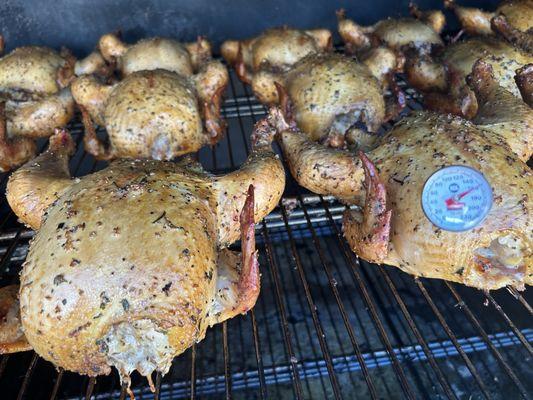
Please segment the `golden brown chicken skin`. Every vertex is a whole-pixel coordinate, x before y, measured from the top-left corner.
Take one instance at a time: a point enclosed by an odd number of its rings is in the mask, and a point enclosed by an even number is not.
[[[387,68],[382,61],[374,64],[369,60],[383,56],[377,48],[373,56],[361,62],[347,56],[333,53],[313,54],[304,57],[285,73],[278,75],[274,82],[269,75],[257,78],[256,83],[260,82],[263,88],[261,92],[263,97],[268,94],[268,103],[280,104],[283,109],[294,118],[294,123],[313,140],[320,140],[334,147],[341,147],[350,142],[350,138],[357,138],[351,142],[360,147],[365,139],[374,139],[372,133],[376,132],[382,124],[400,111],[403,105],[403,94],[399,89],[393,103],[386,104],[384,97],[384,88],[390,85],[396,87],[392,76],[395,60],[392,56]]]
[[[138,157],[168,160],[179,155],[195,151],[206,144],[215,144],[225,133],[225,122],[221,117],[220,109],[223,93],[228,82],[227,69],[218,61],[211,59],[211,44],[201,37],[194,43],[181,43],[171,39],[159,38],[144,39],[133,45],[124,44],[116,34],[106,34],[100,39],[98,50],[76,64],[76,73],[82,75],[74,81],[72,87],[73,96],[81,109],[86,130],[84,141],[88,151],[99,159],[110,159],[118,157]],[[106,128],[110,138],[110,147],[106,148],[95,134],[92,122]],[[116,68],[123,79],[118,82],[104,82],[106,71],[104,63],[109,67]]]
[[[429,52],[433,46],[442,46],[443,42],[439,35],[445,24],[445,19],[443,14],[440,10],[420,11],[416,6],[412,5],[411,8],[412,18],[390,18],[379,21],[375,24],[370,26],[363,26],[359,25],[354,21],[346,18],[344,10],[337,11],[338,23],[338,30],[341,37],[346,45],[348,53],[356,53],[369,48],[384,45],[389,48],[398,52],[411,48],[421,52]]]
[[[533,109],[524,102],[499,85],[494,76],[491,65],[479,59],[473,66],[472,73],[467,77],[467,81],[474,91],[479,103],[479,109],[473,121],[479,128],[492,132],[490,134],[499,136],[508,144],[510,148],[523,162],[527,162],[533,154]]]
[[[312,140],[318,140],[326,136],[342,135],[360,120],[373,132],[379,129],[385,118],[385,104],[380,84],[365,65],[345,56],[336,54],[325,54],[323,55],[311,55],[301,60],[290,69],[280,82],[285,88],[291,103],[291,110],[297,124],[302,131],[308,134]]]
[[[29,46],[15,49],[0,59],[0,101],[2,102],[0,118],[4,131],[0,141],[0,171],[7,171],[22,164],[35,155],[35,147],[33,143],[36,138],[47,137],[53,134],[55,128],[65,126],[74,115],[74,102],[68,87],[74,75],[73,68],[75,60],[67,50],[58,53],[49,48],[33,46]]]
[[[241,80],[251,84],[255,95],[262,102],[268,104],[273,103],[272,96],[277,96],[273,82],[278,80],[280,75],[290,69],[296,62],[309,55],[322,53],[330,50],[332,46],[331,32],[325,29],[305,30],[299,30],[286,27],[268,29],[257,37],[241,41],[233,40],[225,41],[221,47],[222,56],[229,64],[234,66]],[[269,85],[265,88],[264,80],[270,81]]]
[[[502,15],[506,18],[510,25],[522,32],[526,32],[533,27],[533,1],[529,0],[503,0],[494,12],[486,11],[477,8],[460,6],[455,0],[445,0],[444,4],[447,8],[452,10],[458,18],[463,30],[470,35],[493,35],[494,31],[491,28],[491,20],[496,16]]]
[[[118,369],[123,380],[129,383],[129,375],[134,369],[147,377],[155,370],[166,374],[174,357],[203,338],[208,327],[249,310],[254,304],[259,293],[259,272],[255,251],[254,226],[277,205],[284,188],[284,169],[270,147],[272,130],[262,121],[255,130],[255,146],[247,162],[237,171],[221,176],[210,175],[188,157],[178,163],[135,160],[114,161],[107,169],[67,183],[68,172],[61,161],[53,161],[58,156],[67,157],[73,146],[67,132],[59,132],[51,143],[51,147],[32,163],[19,169],[9,182],[8,199],[20,217],[38,231],[33,240],[21,276],[20,300],[22,325],[28,341],[36,352],[59,367],[91,376],[109,373],[112,365]],[[22,185],[40,182],[47,173],[58,178],[58,184],[45,195],[45,187],[23,202],[13,203]],[[227,246],[241,238],[242,254],[226,250]],[[32,207],[40,200],[50,203],[48,207]]]
[[[81,106],[86,132],[84,140],[87,151],[101,159],[110,159],[119,157],[140,158],[152,158],[160,160],[169,160],[179,155],[195,151],[204,145],[216,143],[224,132],[224,122],[220,116],[220,100],[228,78],[227,71],[218,61],[207,64],[199,74],[187,77],[165,70],[138,71],[130,74],[118,83],[110,85],[103,84],[95,76],[83,76],[75,80],[72,85],[72,92],[77,103]],[[106,128],[110,141],[110,146],[106,148],[96,136],[93,126],[93,122]]]
[[[477,115],[478,101],[466,85],[465,78],[472,70],[473,65],[477,60],[481,59],[490,64],[495,78],[499,85],[517,97],[522,98],[521,92],[515,81],[516,70],[521,68],[533,62],[533,56],[499,38],[486,36],[471,38],[451,44],[439,55],[433,57],[426,55],[419,57],[414,57],[406,64],[406,73],[409,83],[418,89],[426,93],[425,100],[426,106],[433,110],[454,113],[470,119]],[[524,92],[524,99],[529,95]]]
[[[292,174],[300,184],[320,194],[335,195],[348,203],[362,206],[361,212],[351,210],[345,214],[343,225],[345,235],[352,249],[360,256],[369,261],[393,265],[412,275],[450,280],[483,289],[495,289],[509,285],[523,290],[525,284],[533,284],[533,235],[530,225],[532,214],[531,193],[533,181],[529,167],[512,152],[502,138],[482,129],[459,117],[428,112],[417,112],[401,120],[373,151],[358,156],[347,151],[328,148],[310,141],[305,135],[279,122],[281,113],[271,113],[271,121],[280,131],[280,140]],[[490,184],[493,192],[493,205],[486,219],[473,229],[458,233],[439,229],[427,219],[421,205],[421,193],[425,182],[434,172],[448,165],[464,165],[474,168],[483,174]]]

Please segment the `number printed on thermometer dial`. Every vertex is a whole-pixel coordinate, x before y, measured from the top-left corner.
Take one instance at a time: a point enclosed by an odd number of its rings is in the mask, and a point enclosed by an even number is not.
[[[490,185],[482,174],[473,168],[462,166],[449,166],[439,170],[429,177],[424,186],[422,194],[422,207],[426,216],[433,224],[442,229],[450,231],[464,231],[474,228],[484,220],[491,208],[493,195]]]

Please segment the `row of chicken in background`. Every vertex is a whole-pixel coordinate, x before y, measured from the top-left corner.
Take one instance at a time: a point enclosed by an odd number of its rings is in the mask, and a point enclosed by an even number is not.
[[[207,327],[252,308],[259,293],[259,275],[252,227],[273,209],[281,198],[285,181],[283,167],[269,147],[274,136],[280,143],[291,172],[299,184],[316,193],[334,195],[345,203],[359,205],[361,211],[347,211],[343,221],[345,235],[353,250],[365,260],[393,265],[413,275],[445,279],[484,289],[494,289],[509,285],[521,289],[532,282],[531,173],[526,163],[531,155],[532,116],[531,109],[533,62],[531,46],[532,1],[505,2],[494,14],[446,3],[456,12],[470,37],[445,46],[440,35],[445,21],[441,11],[422,11],[412,6],[412,18],[388,19],[364,28],[339,13],[339,31],[346,44],[344,54],[333,53],[329,30],[272,29],[251,40],[224,42],[221,53],[260,101],[272,107],[267,117],[255,126],[252,155],[239,171],[215,178],[187,157],[180,162],[118,160],[100,172],[72,181],[67,162],[74,146],[67,131],[56,131],[46,152],[15,171],[9,180],[7,198],[13,210],[25,224],[37,230],[21,275],[19,315],[17,289],[4,289],[6,317],[1,330],[4,352],[32,349],[58,367],[88,375],[108,374],[114,365],[126,383],[134,369],[149,378],[154,370],[166,373],[173,358],[204,337]],[[210,45],[205,40],[183,45],[170,39],[147,39],[128,47],[115,35],[103,36],[96,51],[79,62],[67,53],[32,47],[16,49],[0,61],[0,80],[6,102],[2,135],[2,164],[5,171],[35,156],[34,137],[48,136],[72,118],[75,100],[83,114],[85,148],[100,159],[132,157],[166,160],[216,142],[224,132],[219,103],[229,75],[222,64],[211,59]],[[492,208],[476,228],[457,233],[439,229],[427,218],[421,206],[421,194],[428,178],[442,167],[458,164],[474,168],[491,184]],[[406,100],[394,77],[401,71],[423,94],[427,109],[403,117],[385,137],[376,133],[384,123],[399,116]],[[94,123],[107,128],[110,144],[106,147],[95,134]],[[241,255],[225,248],[241,237]]]

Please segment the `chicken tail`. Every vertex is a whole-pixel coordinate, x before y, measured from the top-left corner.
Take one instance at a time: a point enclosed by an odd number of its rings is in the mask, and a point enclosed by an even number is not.
[[[348,242],[355,253],[362,258],[370,262],[381,263],[385,260],[388,254],[388,247],[390,230],[391,210],[387,209],[386,192],[385,185],[381,182],[376,168],[370,160],[363,152],[358,152],[363,166],[365,174],[364,186],[366,191],[365,203],[362,214],[354,210],[347,210],[344,215],[343,220],[343,228],[344,234]]]

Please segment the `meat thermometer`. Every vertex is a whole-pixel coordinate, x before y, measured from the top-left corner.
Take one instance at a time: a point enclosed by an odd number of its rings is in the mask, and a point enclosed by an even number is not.
[[[431,175],[424,185],[422,193],[422,207],[426,216],[433,224],[442,229],[457,232],[464,231],[474,228],[484,220],[491,208],[493,197],[491,186],[481,173],[470,167],[455,165],[442,168]]]

